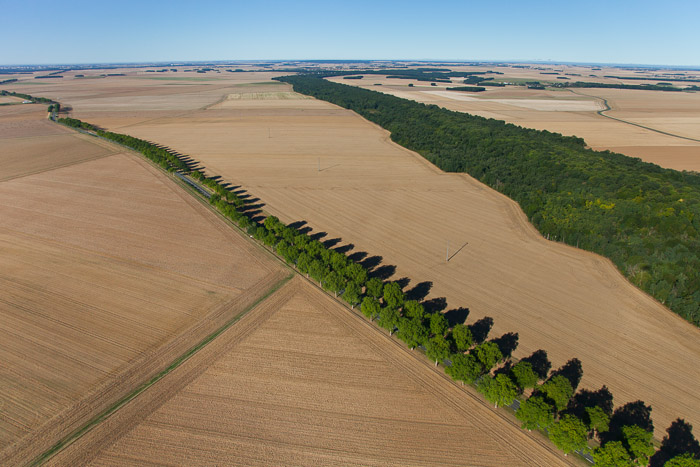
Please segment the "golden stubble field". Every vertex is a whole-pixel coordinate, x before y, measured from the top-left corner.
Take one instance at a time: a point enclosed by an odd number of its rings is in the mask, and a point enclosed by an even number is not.
[[[50,461],[49,465],[183,465],[388,466],[467,465],[499,466],[568,465],[567,460],[543,440],[534,438],[433,370],[432,365],[349,311],[309,283],[297,276],[190,360],[94,430]]]
[[[495,318],[493,337],[513,330],[521,335],[517,356],[524,356],[539,348],[547,350],[555,367],[574,357],[582,359],[584,370],[583,386],[593,388],[606,384],[614,393],[618,405],[641,398],[651,404],[659,438],[673,419],[683,417],[695,425],[700,425],[700,368],[700,331],[628,283],[606,259],[543,239],[529,224],[517,204],[465,175],[442,173],[417,155],[391,143],[387,133],[350,112],[320,101],[228,98],[230,94],[273,92],[272,85],[232,87],[205,109],[149,118],[149,112],[75,110],[75,116],[119,131],[162,143],[202,161],[211,175],[220,175],[266,202],[265,210],[287,222],[306,220],[309,226],[371,255],[382,255],[384,264],[398,266],[394,278],[407,277],[413,280],[409,287],[421,281],[433,281],[432,297],[446,297],[450,307],[470,307],[469,323],[486,315]],[[461,249],[449,262],[444,262],[447,241],[451,252]],[[282,85],[275,92],[290,92]]]
[[[454,110],[513,123],[521,126],[581,137],[593,148],[599,150],[608,149],[673,169],[700,171],[700,92],[684,93],[635,90],[584,88],[578,89],[538,90],[521,87],[487,87],[485,92],[473,93],[445,91],[449,84],[441,83],[433,87],[430,83],[367,75],[362,80],[346,80],[341,77],[329,78],[333,82],[356,86]],[[505,75],[491,75],[500,80],[555,80],[549,75],[543,75],[542,71],[514,69],[503,67],[470,69],[454,67],[463,71],[488,70],[500,70]],[[619,70],[609,69],[595,72],[597,77],[588,77],[585,70],[573,69],[579,76],[571,76],[570,80],[630,84],[655,84],[663,79],[640,81],[605,79],[603,75],[620,75],[625,73]],[[610,109],[604,114],[620,120],[602,117],[597,112],[606,109],[606,102]],[[462,82],[462,78],[453,78],[454,83]]]
[[[0,184],[0,280],[2,292],[0,310],[0,465],[23,465],[166,366],[170,362],[251,303],[284,276],[281,268],[147,162],[118,148],[47,123],[44,105],[23,107],[18,115],[15,106],[0,109],[0,162],[9,168]]]

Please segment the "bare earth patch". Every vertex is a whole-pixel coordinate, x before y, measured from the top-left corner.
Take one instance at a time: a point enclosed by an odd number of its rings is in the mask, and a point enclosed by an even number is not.
[[[256,466],[277,465],[299,466],[478,465],[567,465],[563,457],[502,419],[500,415],[436,373],[428,362],[422,361],[303,280],[297,277],[251,312],[193,358],[50,462],[54,465],[80,464],[101,465],[226,465]]]

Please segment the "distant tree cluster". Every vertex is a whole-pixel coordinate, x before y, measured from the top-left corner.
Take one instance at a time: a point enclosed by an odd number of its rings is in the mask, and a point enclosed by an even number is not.
[[[486,88],[485,87],[477,86],[461,86],[459,87],[447,87],[446,90],[451,91],[455,91],[474,92],[481,92],[486,90]]]

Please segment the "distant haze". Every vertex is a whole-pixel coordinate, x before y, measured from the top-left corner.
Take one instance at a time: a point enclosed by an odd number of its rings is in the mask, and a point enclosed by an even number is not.
[[[700,66],[700,30],[697,26],[700,4],[697,0],[672,0],[663,2],[644,0],[595,0],[574,3],[535,0],[530,2],[501,1],[481,2],[470,1],[418,2],[413,0],[379,2],[363,0],[348,2],[309,0],[286,2],[274,0],[252,2],[203,0],[196,2],[127,0],[116,2],[26,0],[19,2],[0,0],[3,17],[0,40],[3,45],[0,64],[36,64],[175,61],[190,60],[355,59],[504,60],[544,60],[575,62]]]

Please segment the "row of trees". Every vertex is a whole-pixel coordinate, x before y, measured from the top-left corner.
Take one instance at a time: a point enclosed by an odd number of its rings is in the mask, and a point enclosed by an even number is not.
[[[611,259],[629,280],[692,323],[700,326],[700,178],[698,174],[667,169],[616,153],[589,150],[582,139],[518,126],[420,103],[348,85],[333,83],[315,76],[299,76],[276,78],[292,84],[295,90],[352,110],[390,131],[393,141],[419,153],[445,171],[466,172],[517,201],[535,227],[549,238],[598,253]]]
[[[99,128],[94,125],[72,118],[59,118],[58,122],[67,126],[88,131],[98,136],[135,150],[139,152],[168,171],[180,170],[189,173],[190,169],[189,165],[176,155],[170,151],[156,144],[137,138],[127,135],[106,131]]]
[[[48,98],[38,97],[32,96],[27,94],[3,90],[0,91],[0,95],[5,96],[11,96],[21,98],[25,100],[30,101],[33,103],[53,104],[57,103],[53,100]]]
[[[271,248],[291,266],[318,282],[326,290],[343,299],[353,308],[359,304],[363,315],[403,341],[412,349],[420,346],[436,365],[443,363],[448,374],[456,381],[474,385],[495,406],[509,405],[528,391],[531,395],[521,403],[516,414],[526,429],[540,429],[546,432],[554,444],[565,452],[587,448],[589,438],[596,434],[603,444],[593,452],[598,466],[641,465],[655,452],[651,443],[653,428],[650,417],[651,408],[639,401],[625,406],[612,413],[612,396],[605,387],[596,393],[583,390],[573,395],[582,375],[581,363],[574,359],[550,375],[551,364],[542,350],[515,363],[510,356],[517,346],[518,334],[509,333],[497,339],[486,340],[494,321],[486,317],[470,325],[460,324],[450,325],[445,315],[438,311],[429,312],[423,303],[408,298],[398,282],[384,282],[361,264],[292,226],[283,224],[276,216],[268,216],[262,221],[248,203],[219,179],[206,177],[204,173],[170,162],[178,157],[165,149],[137,138],[101,130],[93,125],[74,119],[60,119],[66,125],[88,130],[140,152],[169,171],[180,170],[211,190],[209,201],[216,209],[256,239]],[[686,424],[682,444],[674,436],[666,451],[660,450],[672,465],[692,465],[700,455],[700,449],[695,450],[690,426]]]

